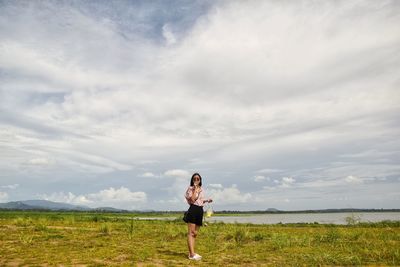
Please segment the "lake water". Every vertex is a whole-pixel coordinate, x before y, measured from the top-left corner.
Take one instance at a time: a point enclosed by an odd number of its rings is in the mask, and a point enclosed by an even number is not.
[[[378,222],[386,220],[400,221],[400,212],[355,212],[353,213],[311,213],[279,214],[266,214],[252,215],[230,216],[213,216],[206,219],[206,221],[213,222],[238,223],[270,224],[285,223],[312,223],[317,222],[321,224],[347,224],[346,217],[353,216],[360,219],[361,222]]]
[[[264,214],[250,215],[228,216],[213,216],[204,220],[207,222],[242,223],[264,224],[291,223],[312,223],[316,222],[322,224],[347,224],[346,219],[348,217],[359,218],[361,222],[378,222],[386,220],[396,221],[400,221],[400,212],[360,212],[348,213],[342,212],[344,213],[302,213],[280,214]],[[174,220],[178,217],[136,217],[133,219],[142,220]]]

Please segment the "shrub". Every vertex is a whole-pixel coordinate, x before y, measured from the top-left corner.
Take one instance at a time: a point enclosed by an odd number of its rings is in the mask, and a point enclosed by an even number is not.
[[[264,235],[260,233],[256,233],[254,236],[254,241],[260,241],[264,239]]]
[[[31,244],[33,241],[33,236],[31,235],[26,234],[22,233],[19,236],[19,241],[20,239],[21,243],[26,244]]]
[[[106,235],[110,234],[111,230],[109,225],[107,224],[109,223],[105,223],[101,224],[101,225],[99,229],[101,233]]]
[[[36,231],[47,231],[48,229],[47,225],[43,223],[40,222],[36,224],[34,228],[35,230]]]
[[[13,220],[13,224],[17,226],[21,226],[24,227],[28,226],[32,224],[32,221],[30,217],[26,218],[18,217],[17,218]]]
[[[355,225],[360,223],[361,221],[361,217],[357,215],[353,214],[352,214],[349,216],[345,217],[345,222],[346,220],[347,225]]]
[[[238,231],[237,229],[234,235],[234,239],[236,243],[237,246],[240,246],[247,242],[249,239],[249,234],[247,230],[239,229]]]

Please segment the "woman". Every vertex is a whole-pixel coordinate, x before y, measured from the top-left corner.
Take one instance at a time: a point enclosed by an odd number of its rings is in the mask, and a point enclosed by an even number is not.
[[[189,252],[189,259],[194,260],[200,260],[201,256],[194,252],[195,243],[195,239],[199,230],[200,226],[202,226],[203,214],[203,209],[204,203],[212,203],[212,198],[204,199],[204,191],[201,186],[202,186],[202,179],[199,173],[194,173],[191,178],[190,185],[187,190],[185,196],[187,201],[190,206],[186,215],[184,219],[188,226],[188,236],[187,240]]]

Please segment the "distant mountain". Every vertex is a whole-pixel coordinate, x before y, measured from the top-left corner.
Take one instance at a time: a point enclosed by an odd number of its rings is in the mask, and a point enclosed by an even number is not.
[[[73,205],[66,203],[56,202],[44,200],[26,200],[22,201],[16,201],[4,203],[0,203],[0,209],[17,210],[37,210],[70,211],[82,211],[105,212],[124,212],[147,213],[180,213],[183,211],[161,211],[146,209],[148,210],[129,210],[121,209],[110,207],[104,207],[92,208],[85,206],[77,205]],[[220,210],[216,211],[217,213],[228,214],[245,214],[286,213],[324,213],[347,212],[400,212],[400,209],[361,209],[353,208],[333,209],[311,210],[304,210],[288,211],[280,210],[273,208],[269,208],[265,210],[242,211],[228,210]]]
[[[111,207],[99,207],[97,208],[91,209],[95,211],[106,212],[130,212],[127,210],[119,209]]]
[[[73,205],[66,203],[49,201],[45,200],[26,200],[22,201],[16,201],[4,203],[0,203],[0,209],[21,210],[51,210],[55,211],[59,210],[68,211],[88,211],[109,212],[130,212],[127,210],[119,209],[111,207],[106,207],[92,208],[85,206],[77,205]]]
[[[273,208],[269,208],[265,211],[272,212],[277,212],[280,210]]]
[[[39,209],[39,207],[36,207],[28,205],[25,204],[20,201],[15,201],[17,202],[0,203],[0,209],[7,209],[24,210]]]
[[[34,210],[38,209],[51,210],[83,210],[81,211],[91,210],[91,208],[84,206],[73,205],[65,203],[48,201],[46,200],[26,200],[24,201],[17,201],[4,203],[0,203],[0,209],[6,209],[27,210]]]

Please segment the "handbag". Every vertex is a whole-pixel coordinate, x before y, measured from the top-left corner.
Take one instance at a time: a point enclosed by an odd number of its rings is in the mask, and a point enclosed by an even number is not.
[[[211,204],[206,204],[206,208],[205,217],[208,218],[212,216],[214,212],[213,209],[213,208]]]

